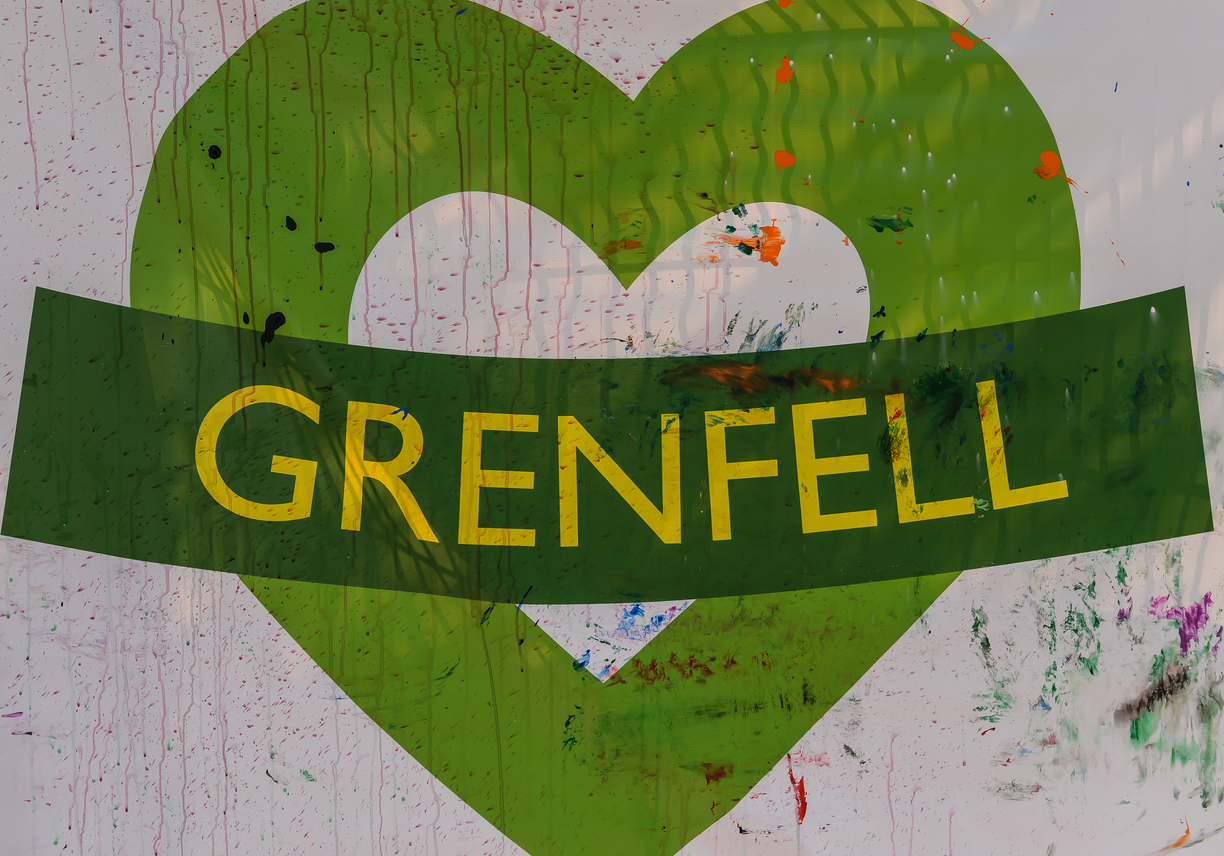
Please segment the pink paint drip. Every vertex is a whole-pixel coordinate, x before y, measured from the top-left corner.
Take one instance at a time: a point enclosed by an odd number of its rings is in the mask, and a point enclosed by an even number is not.
[[[894,769],[894,750],[893,745],[899,734],[893,731],[890,740],[890,751],[888,772],[886,780],[886,788],[891,824],[890,840],[894,856],[896,856],[896,846],[895,839],[896,825],[895,812],[891,792],[892,776]]]
[[[1211,592],[1207,592],[1200,603],[1193,603],[1188,607],[1177,606],[1167,607],[1170,595],[1152,599],[1149,611],[1152,616],[1177,622],[1182,654],[1188,654],[1191,645],[1198,642],[1200,632],[1210,619],[1209,608],[1212,604]]]
[[[23,77],[27,118],[27,127],[33,162],[33,170],[34,174],[33,189],[36,210],[40,209],[39,190],[39,175],[37,151],[34,139],[32,123],[32,111],[30,101],[30,91],[29,87],[30,79],[28,67],[28,53],[31,42],[29,22],[29,6],[28,1],[24,6],[25,42],[22,53]]]

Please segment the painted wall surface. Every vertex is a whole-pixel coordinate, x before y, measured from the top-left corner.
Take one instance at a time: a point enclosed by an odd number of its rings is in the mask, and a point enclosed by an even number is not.
[[[605,576],[599,604],[529,586],[467,602],[418,585],[348,589],[184,567],[56,545],[54,531],[0,539],[3,600],[0,647],[0,853],[573,853],[1150,854],[1183,847],[1224,848],[1224,660],[1224,545],[1215,532],[1149,540],[1194,525],[1134,515],[1135,476],[1109,483],[1069,526],[1116,525],[1153,533],[1107,550],[976,568],[971,564],[893,573],[860,548],[861,585],[786,593],[785,563],[754,559],[780,581],[699,599],[678,585],[616,600]],[[718,357],[704,366],[782,365],[802,348],[860,349],[863,379],[881,359],[918,364],[924,346],[969,372],[951,331],[1077,312],[1037,340],[1051,361],[1126,335],[1120,306],[1137,306],[1144,325],[1186,315],[1170,334],[1192,354],[1159,377],[1199,411],[1189,437],[1151,453],[1145,472],[1163,475],[1144,496],[1197,477],[1200,433],[1214,525],[1221,526],[1224,314],[1224,81],[1216,71],[1224,7],[1200,0],[1172,12],[1131,2],[940,2],[947,68],[998,54],[997,87],[1009,66],[1037,107],[1008,102],[990,123],[992,145],[961,139],[965,105],[949,104],[946,135],[912,128],[882,77],[866,101],[845,102],[802,54],[748,58],[760,91],[708,92],[758,124],[759,140],[728,122],[720,163],[694,160],[675,176],[720,175],[725,189],[617,208],[625,186],[590,189],[591,232],[561,195],[529,206],[509,178],[437,193],[376,227],[366,206],[336,230],[305,201],[228,201],[220,217],[251,211],[269,245],[306,240],[308,266],[269,273],[267,295],[251,286],[250,341],[280,307],[261,347],[303,339],[456,358],[635,360]],[[78,341],[41,335],[42,289],[165,315],[140,329],[216,331],[242,303],[185,286],[175,241],[206,221],[176,216],[187,190],[165,192],[175,116],[292,0],[159,0],[52,4],[18,0],[1,9],[0,246],[0,484],[8,509],[46,510],[21,458],[59,443],[23,440],[17,418],[30,419],[35,359],[88,373],[69,356],[101,347],[108,328],[77,322]],[[636,98],[657,70],[706,30],[737,15],[830,13],[910,15],[919,4],[671,1],[487,2],[483,4],[541,34]],[[868,134],[898,148],[891,179],[862,164],[812,164],[811,149],[752,112],[774,98],[821,119],[833,147]],[[912,547],[913,555],[979,555],[1007,539],[972,541],[999,498],[984,475],[973,526]],[[82,386],[43,409],[76,428],[134,404]],[[902,253],[925,246],[946,269],[911,306]],[[486,14],[477,4],[422,3],[434,41]],[[220,282],[264,276],[234,248],[186,263]],[[1137,369],[1111,362],[1065,365],[1068,415],[1075,390]],[[541,170],[555,170],[556,148],[505,134]],[[1032,133],[1031,172],[990,171]],[[368,131],[341,124],[338,150],[356,165]],[[291,292],[311,308],[282,305],[281,283],[317,274],[321,288]],[[1035,251],[1024,217],[1070,239]],[[1014,325],[981,346],[987,365],[1003,361]],[[509,736],[536,728],[547,737],[538,761]],[[997,223],[972,219],[997,196],[1018,211]],[[387,4],[334,2],[338,16],[380,16]],[[655,230],[648,218],[684,203],[689,219]],[[185,154],[235,172],[231,148]],[[339,258],[352,296],[322,285]],[[430,689],[402,695],[398,665]],[[874,191],[896,186],[897,210],[878,208]],[[898,474],[888,438],[874,469]],[[296,92],[292,59],[269,71]],[[700,693],[741,706],[714,716]],[[624,160],[649,170],[650,153],[625,149]],[[778,734],[747,724],[754,704]],[[1030,299],[1025,277],[1058,285]],[[358,74],[346,98],[379,89]],[[529,704],[505,688],[527,675]],[[1129,436],[1172,437],[1155,422]],[[324,173],[310,161],[297,170],[311,182]],[[398,174],[369,193],[398,191]],[[964,265],[980,272],[963,295]],[[424,160],[430,143],[403,144]],[[686,150],[702,152],[704,125]]]

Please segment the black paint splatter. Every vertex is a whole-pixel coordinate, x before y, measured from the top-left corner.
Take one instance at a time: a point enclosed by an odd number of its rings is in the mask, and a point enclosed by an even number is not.
[[[269,315],[265,323],[265,327],[260,340],[265,346],[273,340],[275,331],[281,327],[286,323],[286,318],[284,314],[278,311]]]
[[[883,304],[877,312],[873,313],[872,317],[877,318],[882,318],[886,317],[885,306]]]
[[[335,249],[335,245],[330,242],[316,242],[314,246],[319,253],[324,253],[329,252]]]
[[[250,324],[248,312],[244,312],[242,318],[243,316],[243,323],[245,324]]]
[[[287,215],[285,219],[285,224],[286,228],[290,231],[295,231],[297,228],[297,223],[292,217]]]
[[[217,145],[214,144],[209,146],[208,153],[209,156],[212,160],[216,160],[220,158],[222,154],[221,148]]]
[[[880,342],[884,334],[884,330],[882,330],[877,333],[871,336],[871,346],[873,350]]]

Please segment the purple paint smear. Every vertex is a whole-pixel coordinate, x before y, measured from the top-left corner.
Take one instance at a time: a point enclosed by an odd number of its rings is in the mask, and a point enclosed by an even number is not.
[[[0,718],[10,718],[19,717],[23,715],[25,711],[19,711],[17,712],[0,715]]]
[[[1192,604],[1188,607],[1166,607],[1169,595],[1152,599],[1149,611],[1152,616],[1177,621],[1182,654],[1187,654],[1191,644],[1197,643],[1200,631],[1204,628],[1209,618],[1209,608],[1212,604],[1211,592],[1207,592],[1200,603]]]

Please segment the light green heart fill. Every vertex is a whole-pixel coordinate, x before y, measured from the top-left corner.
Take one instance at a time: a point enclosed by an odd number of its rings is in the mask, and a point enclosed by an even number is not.
[[[986,44],[953,53],[949,18],[909,0],[760,5],[730,18],[693,40],[661,68],[633,101],[593,69],[544,37],[485,8],[438,2],[331,2],[296,7],[260,29],[189,101],[161,140],[136,227],[132,265],[132,306],[241,326],[283,310],[287,334],[342,342],[356,276],[377,240],[413,207],[457,190],[490,191],[516,197],[554,216],[596,250],[626,286],[671,242],[708,217],[743,201],[782,201],[821,212],[852,238],[866,269],[872,302],[890,310],[869,332],[897,336],[998,323],[1078,308],[1079,238],[1068,185],[1031,175],[1042,151],[1058,149],[1040,108],[1005,62]],[[476,603],[422,595],[243,578],[268,609],[368,714],[460,797],[534,854],[673,853],[729,809],[912,624],[957,575],[831,589],[700,602],[681,615],[637,659],[666,673],[626,666],[623,685],[602,686],[514,608]],[[906,209],[913,230],[877,233],[867,221]],[[783,56],[795,61],[795,83],[774,87]],[[779,171],[773,160],[778,148],[795,154],[796,166]],[[621,240],[638,241],[641,251],[609,253],[604,249]]]

